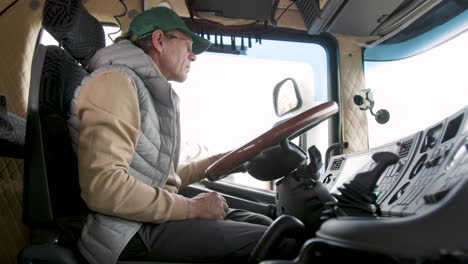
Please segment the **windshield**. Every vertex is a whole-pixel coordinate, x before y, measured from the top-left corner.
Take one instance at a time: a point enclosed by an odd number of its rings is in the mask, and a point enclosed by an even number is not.
[[[327,101],[327,56],[324,48],[318,44],[267,40],[262,40],[262,43],[253,43],[252,48],[248,48],[245,55],[236,55],[206,52],[198,56],[196,61],[192,65],[190,74],[186,82],[172,84],[181,99],[182,152],[181,161],[189,160],[235,149],[243,145],[272,128],[274,124],[283,119],[299,113],[315,105]],[[293,78],[299,87],[302,104],[302,108],[288,116],[278,117],[275,113],[273,99],[273,90],[276,84],[287,78]],[[271,183],[257,181],[247,174],[238,174],[228,178],[227,180],[253,187],[271,189]],[[328,142],[328,136],[326,130],[322,139],[325,147],[321,149],[323,154]],[[223,42],[230,43],[230,37]]]
[[[468,31],[449,41],[424,53],[403,60],[383,62],[365,62],[365,74],[366,88],[370,88],[373,92],[375,103],[375,109],[387,109],[390,113],[390,119],[387,123],[382,125],[377,123],[374,117],[368,114],[369,141],[370,148],[390,142],[417,132],[423,128],[428,127],[453,114],[467,105],[468,92],[467,71],[466,63],[468,59]]]

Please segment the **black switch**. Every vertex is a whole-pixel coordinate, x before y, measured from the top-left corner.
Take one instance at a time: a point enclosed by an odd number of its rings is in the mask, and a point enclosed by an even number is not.
[[[444,198],[448,193],[451,190],[447,189],[444,189],[446,190],[442,190],[435,193],[426,195],[423,197],[424,201],[428,204],[434,204],[438,202]]]

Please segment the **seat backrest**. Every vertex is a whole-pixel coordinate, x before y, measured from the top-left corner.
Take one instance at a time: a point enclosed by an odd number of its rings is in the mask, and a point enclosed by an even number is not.
[[[33,60],[28,106],[25,145],[24,179],[23,198],[23,221],[33,229],[54,229],[59,219],[77,216],[84,216],[87,210],[86,206],[80,197],[78,174],[77,158],[72,149],[67,123],[70,104],[75,90],[88,73],[83,68],[94,53],[105,45],[103,29],[99,22],[86,11],[81,0],[55,1],[48,0],[45,4],[43,14],[43,26],[62,46],[44,46],[39,44],[36,48]],[[49,235],[42,235],[42,237],[31,237],[35,243],[47,243],[49,239],[56,240]]]

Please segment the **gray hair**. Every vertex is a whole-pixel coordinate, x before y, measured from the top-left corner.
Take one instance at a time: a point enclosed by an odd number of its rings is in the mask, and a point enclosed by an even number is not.
[[[136,46],[140,48],[146,53],[147,53],[153,48],[152,41],[152,34],[142,38],[135,41],[131,41],[134,37],[134,33],[130,31],[118,37],[114,40],[114,43],[117,43],[123,41],[129,41],[133,43]]]

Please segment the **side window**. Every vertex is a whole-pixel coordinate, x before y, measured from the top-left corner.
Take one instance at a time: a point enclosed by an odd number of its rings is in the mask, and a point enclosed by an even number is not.
[[[118,32],[118,27],[114,26],[103,26],[104,31],[105,35],[106,46],[113,44],[113,39],[119,36],[121,32]],[[58,42],[44,29],[42,29],[39,42],[44,45],[58,45]]]
[[[327,57],[324,48],[317,44],[267,40],[262,40],[262,44],[254,43],[252,48],[247,48],[245,55],[234,55],[206,52],[198,56],[191,66],[187,81],[183,83],[172,83],[181,100],[182,152],[181,160],[186,161],[233,150],[249,142],[273,127],[275,123],[300,113],[315,105],[328,101],[327,89]],[[274,87],[280,82],[288,77],[294,79],[299,89],[302,101],[300,109],[278,118],[274,108],[273,95]],[[256,180],[248,174],[239,173],[228,177],[225,180],[244,185],[264,189],[273,189],[273,183]],[[308,145],[324,143],[321,149],[323,155],[328,142],[327,124],[322,124],[321,129],[326,133],[318,133],[320,128],[315,128],[310,131],[317,136]],[[224,43],[231,43],[229,39],[224,39]],[[298,144],[298,137],[294,142]]]

